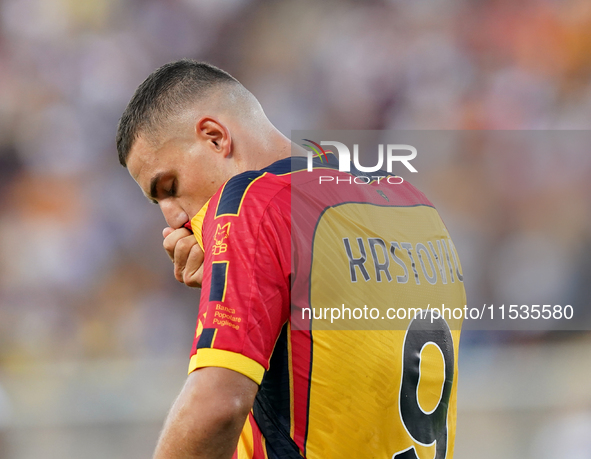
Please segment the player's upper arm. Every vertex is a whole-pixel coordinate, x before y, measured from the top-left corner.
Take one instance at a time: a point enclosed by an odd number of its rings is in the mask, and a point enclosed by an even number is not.
[[[212,367],[206,367],[195,371],[190,374],[181,393],[182,397],[186,398],[188,408],[193,407],[197,411],[196,415],[202,417],[219,418],[223,423],[238,416],[245,418],[252,407],[259,386],[249,378],[235,371],[224,368]],[[241,428],[244,422],[242,418]]]
[[[221,367],[234,370],[248,377],[256,383],[260,383],[269,362],[277,338],[283,326],[289,318],[290,306],[291,239],[290,234],[290,197],[288,187],[271,177],[261,176],[246,183],[242,190],[230,181],[221,195],[213,197],[204,220],[203,242],[205,250],[204,274],[197,329],[189,371],[205,367]]]
[[[230,457],[236,448],[241,431],[254,402],[258,387],[252,380],[237,372],[223,368],[207,367],[195,371],[189,375],[183,388],[173,407],[166,423],[155,455],[156,459],[176,457],[226,457]]]

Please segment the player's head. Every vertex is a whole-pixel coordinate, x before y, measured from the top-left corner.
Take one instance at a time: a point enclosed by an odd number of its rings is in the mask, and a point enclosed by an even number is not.
[[[264,152],[269,143],[276,135],[276,131],[266,117],[257,99],[231,75],[209,64],[188,60],[180,60],[163,66],[150,75],[137,89],[120,120],[116,139],[119,159],[149,198],[159,204],[169,226],[178,228],[194,215],[225,181],[238,173],[256,167],[257,153]]]

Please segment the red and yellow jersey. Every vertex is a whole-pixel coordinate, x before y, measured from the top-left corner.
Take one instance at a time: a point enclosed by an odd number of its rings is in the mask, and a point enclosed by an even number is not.
[[[371,179],[369,184],[347,183],[345,179],[361,172],[340,173],[334,164],[321,163],[309,173],[304,158],[286,158],[260,171],[250,171],[231,178],[192,220],[192,228],[205,253],[204,274],[197,328],[189,370],[210,366],[229,368],[245,375],[261,386],[235,452],[236,459],[333,458],[452,458],[455,433],[458,348],[460,321],[414,317],[405,312],[443,305],[465,306],[463,277],[457,254],[445,227],[431,203],[410,184]],[[341,176],[341,183],[319,183],[319,175]],[[398,311],[398,320],[390,321],[390,311]]]

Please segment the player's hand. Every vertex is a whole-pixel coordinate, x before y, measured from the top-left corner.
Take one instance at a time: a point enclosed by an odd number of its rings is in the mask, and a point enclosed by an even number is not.
[[[192,232],[185,228],[175,229],[168,227],[163,230],[163,246],[168,255],[174,263],[174,276],[180,282],[190,287],[200,288],[202,283],[204,254],[197,242]]]

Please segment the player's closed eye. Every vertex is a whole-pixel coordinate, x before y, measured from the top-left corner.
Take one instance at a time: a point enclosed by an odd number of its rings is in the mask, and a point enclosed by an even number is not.
[[[177,183],[175,179],[168,190],[165,190],[166,195],[170,197],[174,197],[176,196],[177,188]]]
[[[175,197],[177,192],[177,184],[176,180],[173,180],[168,188],[156,182],[152,187],[151,196],[160,195],[164,197]],[[153,197],[149,197],[149,200],[154,204],[158,204],[158,200]]]

